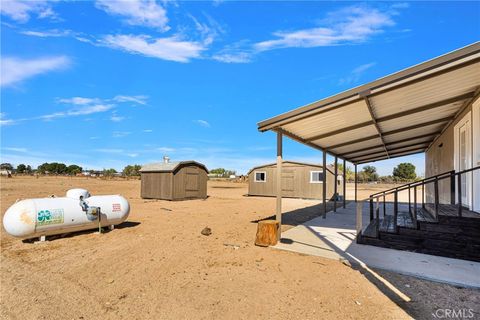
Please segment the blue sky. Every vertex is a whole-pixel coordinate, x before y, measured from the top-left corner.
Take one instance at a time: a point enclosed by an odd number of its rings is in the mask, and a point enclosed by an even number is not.
[[[256,123],[260,121],[478,41],[480,33],[480,8],[478,2],[245,2],[215,1],[211,2],[111,1],[1,1],[1,162],[24,163],[36,166],[44,162],[56,161],[79,164],[88,169],[121,168],[128,164],[158,161],[166,154],[173,160],[192,159],[203,162],[210,168],[223,167],[245,173],[250,167],[275,160],[275,136],[272,132],[258,133]],[[286,139],[284,150],[285,159],[315,162],[321,162],[321,153]],[[391,174],[392,167],[403,161],[414,162],[420,175],[424,173],[424,157],[420,155],[374,163],[380,174]]]

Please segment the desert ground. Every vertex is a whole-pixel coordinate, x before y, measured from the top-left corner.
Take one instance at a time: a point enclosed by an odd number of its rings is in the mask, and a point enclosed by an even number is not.
[[[1,180],[1,214],[18,199],[54,195],[61,196],[72,187],[87,188],[93,195],[106,194],[121,194],[129,200],[132,209],[127,221],[112,231],[97,235],[94,230],[50,238],[44,243],[23,242],[6,234],[2,227],[1,240],[1,319],[269,319],[385,319],[432,318],[431,311],[435,308],[480,305],[480,294],[477,290],[457,288],[385,272],[379,272],[413,300],[407,303],[362,272],[337,261],[255,246],[256,221],[271,216],[275,208],[275,198],[246,197],[247,183],[208,181],[208,199],[175,202],[140,199],[140,180],[111,180],[58,177],[15,177]],[[315,200],[285,199],[284,212],[318,204]],[[362,186],[358,198],[364,198],[376,190],[390,186]],[[284,229],[312,218],[301,216],[286,222]],[[201,234],[202,228],[209,226],[213,233],[208,237]],[[352,194],[352,186],[348,185],[347,200]]]

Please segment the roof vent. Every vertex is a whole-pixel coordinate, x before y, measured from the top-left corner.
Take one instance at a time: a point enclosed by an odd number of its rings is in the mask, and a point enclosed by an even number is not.
[[[169,163],[170,162],[170,158],[167,156],[165,156],[163,157],[164,163]]]

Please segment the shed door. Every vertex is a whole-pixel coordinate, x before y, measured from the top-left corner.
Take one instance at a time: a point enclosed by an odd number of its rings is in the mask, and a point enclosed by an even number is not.
[[[282,170],[282,192],[283,196],[295,196],[294,189],[294,185],[295,181],[294,172],[293,170],[287,170],[289,169],[285,170]]]
[[[199,172],[198,168],[186,168],[185,181],[185,189],[186,197],[196,197],[198,196],[199,188]]]

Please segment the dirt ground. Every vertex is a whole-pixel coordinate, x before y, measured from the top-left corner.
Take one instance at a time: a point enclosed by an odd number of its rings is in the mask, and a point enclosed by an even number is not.
[[[361,272],[336,261],[254,246],[256,225],[253,221],[273,215],[275,204],[274,198],[246,197],[247,184],[209,181],[208,199],[177,202],[144,200],[140,198],[140,180],[109,180],[56,177],[16,177],[11,179],[1,179],[1,214],[19,198],[43,197],[53,194],[61,196],[71,187],[87,188],[92,194],[121,194],[129,200],[131,207],[129,220],[114,230],[100,235],[91,231],[55,237],[44,243],[26,243],[11,237],[1,230],[1,303],[0,318],[5,319],[253,319],[265,318],[288,319],[379,319],[432,318],[431,306],[423,306],[434,289],[440,289],[448,293],[449,300],[437,301],[440,307],[455,307],[462,300],[462,305],[479,304],[479,291],[457,288],[384,272],[403,291],[414,298],[414,302],[406,303]],[[318,203],[312,200],[287,199],[284,203],[286,212]],[[209,237],[200,233],[206,225],[213,230]],[[291,225],[302,222],[303,217],[292,221]],[[365,197],[372,191],[366,190]]]

